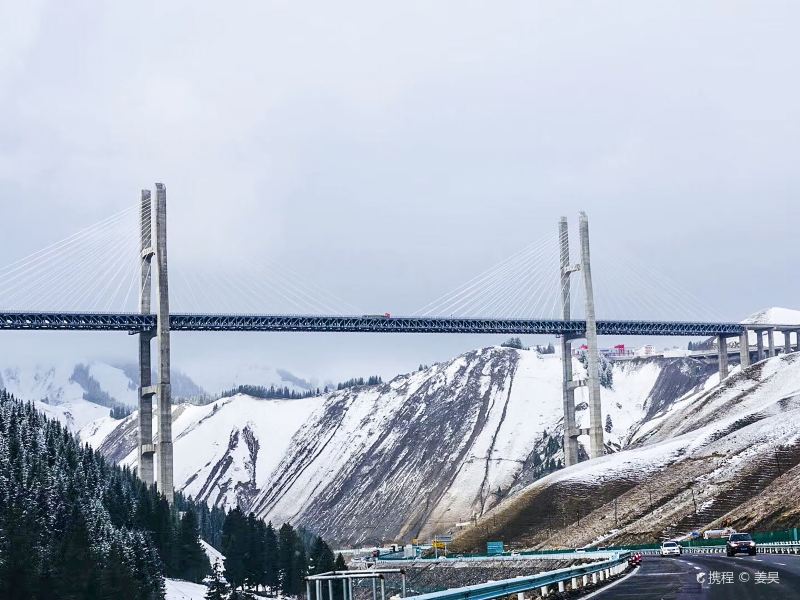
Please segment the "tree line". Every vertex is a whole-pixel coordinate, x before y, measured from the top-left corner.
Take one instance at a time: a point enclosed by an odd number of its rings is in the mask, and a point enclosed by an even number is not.
[[[4,600],[159,600],[164,598],[164,577],[200,582],[206,580],[227,594],[211,598],[235,598],[249,590],[266,589],[285,596],[302,594],[306,575],[346,568],[341,554],[337,559],[325,540],[304,529],[285,524],[277,530],[251,514],[246,517],[239,508],[230,511],[196,502],[177,492],[172,507],[156,489],[141,482],[133,470],[111,464],[89,446],[83,445],[57,421],[48,419],[30,403],[24,403],[0,389],[0,597]],[[213,571],[201,539],[226,555],[225,563]]]
[[[199,540],[198,513],[209,511],[178,495],[178,500],[172,508],[155,489],[142,483],[131,469],[113,466],[87,445],[83,445],[57,421],[49,420],[30,403],[23,403],[0,389],[0,598],[11,600],[39,600],[81,599],[150,600],[164,598],[164,575],[200,582],[210,570],[208,560]]]
[[[348,388],[367,385],[378,385],[384,382],[379,375],[374,375],[367,378],[362,377],[352,378],[338,384],[333,388],[326,385],[322,390],[318,387],[302,391],[291,389],[287,386],[282,387],[273,385],[268,386],[246,385],[239,385],[221,392],[218,398],[229,397],[238,394],[243,394],[262,399],[285,399],[294,400],[318,396],[329,393],[333,389],[340,391]]]
[[[305,592],[305,576],[337,570],[347,570],[346,564],[341,554],[336,557],[330,547],[321,537],[309,534],[302,529],[298,530],[286,522],[276,531],[271,522],[267,524],[252,513],[246,516],[238,507],[228,512],[224,522],[220,549],[225,558],[223,564],[215,564],[207,584],[208,590],[206,597],[210,600],[223,600],[246,597],[249,592],[266,591],[273,595],[300,596]]]

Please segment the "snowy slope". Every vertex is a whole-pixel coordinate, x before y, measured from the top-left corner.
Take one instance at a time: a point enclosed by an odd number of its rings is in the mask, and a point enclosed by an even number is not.
[[[773,358],[734,373],[721,384],[688,395],[638,429],[629,449],[568,468],[536,481],[488,514],[479,526],[463,533],[460,542],[465,547],[478,547],[486,536],[501,536],[524,547],[542,545],[581,545],[599,537],[617,543],[639,542],[687,534],[693,530],[736,518],[742,507],[749,506],[776,479],[800,463],[800,353]],[[566,525],[580,519],[581,527],[566,527],[554,535],[547,519],[558,513]],[[782,500],[786,506],[793,504],[794,487],[789,487],[789,495]],[[748,524],[759,523],[751,511],[747,514]],[[612,527],[607,516],[616,515],[619,521]]]
[[[328,396],[325,403],[295,435],[289,450],[252,506],[260,516],[277,521],[288,520],[309,524],[332,539],[347,542],[414,537],[451,529],[456,524],[480,515],[542,474],[542,464],[562,459],[559,447],[562,412],[560,356],[495,347],[471,352],[421,372],[400,376],[382,386],[338,392]],[[673,399],[703,383],[713,369],[697,367],[691,358],[637,360],[615,365],[613,390],[603,390],[604,415],[610,416],[612,427],[607,438],[612,447],[622,445],[632,429],[647,414],[654,402],[663,405],[671,389]],[[578,411],[579,420],[586,422],[586,408]],[[576,360],[575,371],[583,369]]]
[[[165,600],[205,600],[207,589],[205,585],[184,581],[172,579],[165,579]]]
[[[211,505],[234,507],[238,504],[248,507],[257,489],[261,488],[283,455],[293,435],[308,418],[312,411],[322,403],[321,397],[296,400],[264,400],[240,394],[202,406],[184,404],[173,407],[173,426],[176,488],[197,499],[206,501]],[[136,411],[115,426],[106,419],[99,424],[96,429],[86,428],[81,432],[82,438],[108,456],[126,465],[135,466],[137,460],[136,441]]]

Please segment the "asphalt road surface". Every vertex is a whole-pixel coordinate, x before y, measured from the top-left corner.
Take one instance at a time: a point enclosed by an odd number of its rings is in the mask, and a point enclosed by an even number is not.
[[[787,600],[800,599],[800,556],[788,555],[760,554],[754,557],[743,555],[732,557],[716,554],[707,555],[685,554],[680,557],[663,558],[658,556],[644,556],[642,566],[632,575],[610,588],[592,596],[592,600],[684,600],[712,599],[727,600],[749,600],[754,599]]]

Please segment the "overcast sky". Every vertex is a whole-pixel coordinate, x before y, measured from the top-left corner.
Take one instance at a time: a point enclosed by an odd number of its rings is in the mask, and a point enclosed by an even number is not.
[[[253,259],[274,260],[367,312],[409,313],[539,238],[554,234],[558,216],[588,211],[597,256],[627,255],[677,281],[726,319],[738,320],[769,305],[800,307],[797,263],[800,228],[798,151],[800,147],[800,42],[797,33],[800,9],[794,2],[317,2],[0,2],[0,140],[1,264],[8,263],[136,202],[140,188],[162,180],[168,187],[171,258],[188,269],[227,268],[244,272]],[[281,366],[310,377],[337,378],[378,371],[387,376],[495,340],[473,337],[249,334],[175,335],[174,362],[207,384],[242,364]],[[2,334],[4,354],[53,358],[80,355],[135,360],[135,341],[124,334]]]

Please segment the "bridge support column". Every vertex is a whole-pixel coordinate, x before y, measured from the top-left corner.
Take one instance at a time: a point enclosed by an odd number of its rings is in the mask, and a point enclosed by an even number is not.
[[[749,336],[747,329],[740,336],[739,345],[740,343],[740,362],[742,369],[747,368],[750,364]]]
[[[761,361],[765,358],[764,347],[764,342],[763,338],[764,330],[755,330],[756,335],[757,347],[757,361]]]
[[[588,218],[582,211],[579,218],[581,249],[581,268],[584,278],[584,283],[586,310],[586,327],[588,383],[590,424],[590,453],[592,458],[603,457],[604,449],[602,411],[599,376],[599,360],[596,323],[590,255]]]
[[[139,400],[138,420],[139,424],[138,475],[143,482],[151,486],[154,482],[153,410],[151,343],[153,331],[139,333],[139,369],[140,385],[138,390]],[[141,272],[140,287],[140,313],[149,314],[151,310],[151,275],[153,250],[152,245],[152,203],[150,190],[142,190],[140,209]]]
[[[164,184],[156,183],[155,235],[156,239],[155,255],[157,260],[157,291],[158,305],[157,338],[159,350],[159,364],[157,394],[158,398],[159,430],[158,457],[158,489],[166,498],[169,503],[173,503],[173,454],[170,367],[170,337],[167,250],[166,191]]]
[[[791,337],[791,331],[787,330],[782,330],[782,332],[784,343],[783,353],[788,354],[792,352]]]
[[[562,386],[563,411],[564,415],[563,436],[564,464],[568,466],[578,464],[578,438],[575,417],[575,404],[572,365],[572,351],[570,338],[564,333],[561,338]],[[560,264],[562,315],[565,321],[570,319],[570,298],[570,278],[572,270],[570,266],[568,227],[567,217],[562,217],[559,224]]]
[[[717,338],[718,350],[719,370],[720,382],[727,377],[729,372],[729,366],[728,355],[727,340],[724,335],[718,335]]]
[[[776,354],[775,350],[774,333],[774,329],[768,329],[767,332],[769,357],[774,357]]]
[[[796,342],[795,351],[800,352],[800,329],[796,330],[795,331],[795,340]]]

